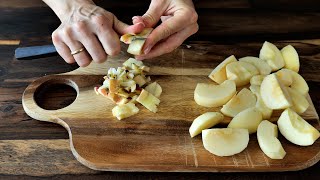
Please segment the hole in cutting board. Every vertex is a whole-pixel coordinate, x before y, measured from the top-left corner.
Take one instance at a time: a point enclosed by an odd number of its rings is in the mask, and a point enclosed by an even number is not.
[[[73,103],[77,96],[77,92],[76,87],[75,87],[73,82],[50,81],[49,81],[48,81],[44,83],[35,91],[34,98],[38,106],[46,110],[57,110],[66,107],[71,104]]]

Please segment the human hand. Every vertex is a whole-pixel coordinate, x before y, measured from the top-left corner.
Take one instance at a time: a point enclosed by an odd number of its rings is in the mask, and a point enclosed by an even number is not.
[[[111,13],[97,6],[90,0],[74,0],[70,1],[60,0],[44,0],[55,12],[61,20],[61,24],[52,34],[52,41],[61,57],[68,63],[72,63],[77,62],[79,66],[88,66],[92,60],[100,63],[105,61],[108,55],[117,55],[120,51],[120,43],[118,34],[135,33],[142,31],[144,27],[144,23],[138,23],[134,25],[130,26],[120,21]]]
[[[152,0],[148,10],[143,16],[133,16],[133,24],[136,25],[142,22],[147,27],[154,27],[158,22],[161,18],[162,23],[152,31],[152,32],[148,37],[144,45],[143,50],[144,54],[142,55],[136,56],[136,59],[140,60],[152,58],[164,54],[168,53],[172,51],[182,44],[187,38],[198,31],[198,23],[197,25],[198,16],[194,8],[192,0]]]

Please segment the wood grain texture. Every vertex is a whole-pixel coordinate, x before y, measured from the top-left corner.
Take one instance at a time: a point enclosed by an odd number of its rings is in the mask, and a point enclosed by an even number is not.
[[[320,144],[318,140],[313,146],[305,147],[299,147],[290,143],[282,137],[279,137],[287,153],[284,160],[272,160],[266,157],[260,149],[255,136],[251,135],[251,140],[247,149],[241,153],[230,157],[220,157],[212,155],[203,148],[201,137],[190,138],[188,130],[193,120],[202,113],[209,111],[219,111],[221,108],[206,108],[198,106],[193,99],[194,88],[198,82],[211,82],[207,76],[214,67],[213,63],[219,63],[224,59],[210,59],[208,55],[204,54],[193,55],[195,49],[182,46],[172,53],[158,58],[158,61],[146,61],[147,65],[151,67],[151,77],[161,85],[163,89],[159,110],[156,115],[139,105],[140,112],[136,115],[122,121],[116,120],[112,115],[111,110],[114,106],[112,102],[100,96],[95,95],[93,87],[102,83],[102,78],[110,67],[119,67],[128,57],[127,53],[122,53],[118,56],[112,57],[102,64],[92,64],[85,68],[81,68],[68,73],[47,76],[34,81],[25,91],[23,97],[23,106],[28,115],[35,119],[57,123],[66,128],[69,133],[71,150],[76,158],[83,164],[93,169],[100,170],[125,171],[166,171],[179,172],[189,171],[193,172],[248,171],[283,171],[304,169],[318,162],[320,158]],[[78,93],[76,100],[70,106],[54,111],[41,109],[34,101],[34,95],[42,87],[61,83],[71,85]],[[319,129],[318,117],[313,105],[302,117],[309,120],[312,125]],[[224,127],[231,119],[226,117],[220,127]],[[273,120],[276,120],[280,112],[274,114]],[[212,48],[207,43],[205,47]]]

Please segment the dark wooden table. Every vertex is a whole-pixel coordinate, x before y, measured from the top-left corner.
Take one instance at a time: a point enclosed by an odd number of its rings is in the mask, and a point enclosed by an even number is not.
[[[21,95],[30,82],[44,75],[66,72],[75,69],[77,65],[68,65],[58,56],[42,58],[25,61],[19,61],[13,58],[15,48],[22,46],[51,44],[50,34],[59,24],[58,20],[50,9],[39,0],[14,0],[8,1],[0,0],[0,7],[0,179],[40,178],[45,177],[56,179],[66,178],[89,179],[109,179],[113,178],[122,179],[203,179],[215,178],[230,179],[318,179],[320,174],[320,162],[305,170],[293,172],[257,173],[162,173],[122,172],[100,172],[89,169],[79,163],[73,156],[69,148],[67,131],[63,127],[54,124],[36,121],[25,114],[21,104]],[[301,57],[301,74],[307,80],[310,87],[310,94],[318,112],[320,112],[320,57],[320,2],[316,0],[293,1],[285,0],[281,1],[271,0],[267,1],[259,0],[231,0],[227,1],[217,0],[195,0],[199,17],[200,31],[186,42],[202,50],[211,47],[212,51],[206,52],[217,60],[217,64],[228,55],[233,54],[239,57],[247,55],[257,55],[263,41],[268,40],[280,46],[290,43],[296,47]],[[149,1],[145,0],[133,2],[128,0],[119,3],[111,1],[96,1],[117,15],[121,19],[128,23],[133,15],[141,14],[146,10]],[[73,92],[63,87],[53,90],[45,96],[40,98],[41,102],[49,108],[55,108],[62,107],[69,102]]]

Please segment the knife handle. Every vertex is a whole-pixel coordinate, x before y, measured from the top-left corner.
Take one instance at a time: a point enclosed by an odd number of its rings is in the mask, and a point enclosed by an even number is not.
[[[53,44],[50,45],[34,46],[24,47],[20,47],[15,50],[15,58],[20,60],[29,58],[27,59],[33,58],[42,57],[46,55],[51,55],[56,53],[57,52]]]

